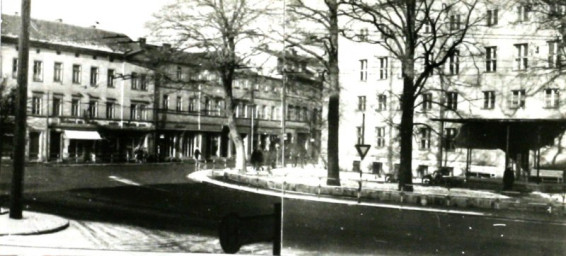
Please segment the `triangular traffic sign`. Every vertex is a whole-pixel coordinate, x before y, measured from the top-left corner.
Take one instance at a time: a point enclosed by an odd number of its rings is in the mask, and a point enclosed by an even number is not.
[[[363,160],[368,152],[371,146],[372,145],[364,144],[356,144],[355,146],[357,151],[361,158]]]

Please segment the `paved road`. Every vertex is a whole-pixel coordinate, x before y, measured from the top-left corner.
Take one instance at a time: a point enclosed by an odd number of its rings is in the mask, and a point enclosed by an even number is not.
[[[55,213],[73,219],[70,229],[60,233],[42,236],[44,243],[48,243],[48,237],[57,243],[76,245],[70,247],[122,250],[143,250],[169,252],[220,252],[216,233],[219,219],[232,211],[243,216],[270,213],[273,203],[280,202],[279,198],[228,189],[189,181],[186,176],[191,170],[186,166],[167,167],[131,166],[126,168],[45,168],[27,171],[26,181],[33,182],[33,187],[26,183],[26,203],[33,210]],[[528,222],[451,214],[444,214],[317,202],[311,202],[295,199],[284,200],[283,253],[300,255],[321,254],[453,255],[566,255],[566,227],[549,222]],[[265,243],[244,248],[242,252],[258,254],[270,254],[270,245]],[[2,236],[0,243],[14,245],[18,242]],[[35,237],[24,237],[24,241],[36,246]]]

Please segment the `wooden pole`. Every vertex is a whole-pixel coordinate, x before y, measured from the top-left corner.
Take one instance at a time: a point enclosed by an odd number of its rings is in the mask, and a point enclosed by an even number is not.
[[[21,29],[19,39],[18,66],[18,75],[17,80],[18,84],[16,109],[15,126],[14,154],[13,171],[10,199],[10,210],[9,217],[13,219],[22,219],[22,212],[23,204],[22,200],[23,184],[25,165],[26,131],[27,90],[28,78],[29,48],[29,32],[30,22],[31,0],[22,0],[21,5]]]

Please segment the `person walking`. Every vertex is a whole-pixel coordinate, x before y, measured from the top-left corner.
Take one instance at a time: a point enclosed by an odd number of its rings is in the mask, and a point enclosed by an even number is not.
[[[200,157],[201,153],[199,148],[197,148],[199,147],[195,148],[193,156],[195,160],[195,170],[198,170],[200,166]]]
[[[263,162],[263,154],[260,150],[256,148],[252,153],[251,158],[251,163],[255,171],[259,171]]]
[[[509,167],[504,171],[503,180],[503,189],[504,191],[508,190],[512,190],[514,181],[514,172],[512,168],[510,167]]]

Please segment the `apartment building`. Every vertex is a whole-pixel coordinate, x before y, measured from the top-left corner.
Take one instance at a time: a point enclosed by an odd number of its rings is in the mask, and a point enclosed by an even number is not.
[[[126,60],[126,53],[133,50],[126,35],[97,29],[74,26],[57,21],[45,21],[32,19],[30,30],[30,50],[29,63],[27,156],[31,161],[115,161],[133,158],[133,148],[148,145],[150,132],[153,128],[151,113],[154,86],[148,81],[132,74],[151,74],[151,70],[131,63]],[[20,17],[2,14],[2,79],[7,88],[13,89],[17,87],[18,41]],[[12,141],[8,139],[4,142],[10,145]]]
[[[560,75],[562,63],[562,36],[556,31],[541,28],[539,21],[545,18],[543,12],[537,12],[533,6],[522,5],[517,1],[498,2],[486,1],[475,10],[475,17],[482,17],[481,22],[472,27],[466,37],[467,44],[461,45],[442,67],[435,71],[418,97],[415,104],[413,154],[413,174],[417,177],[444,167],[450,169],[455,176],[466,172],[485,173],[501,176],[506,165],[513,166],[519,177],[541,166],[545,168],[562,168],[566,157],[562,154],[564,126],[564,108],[562,92],[566,89],[564,76]],[[363,142],[372,146],[361,165],[362,171],[389,173],[394,173],[399,163],[399,140],[397,126],[400,122],[401,114],[399,101],[403,86],[401,62],[383,47],[367,42],[356,42],[343,38],[340,43],[341,97],[341,119],[340,136],[341,152],[346,153],[341,159],[341,168],[352,169],[353,163],[361,161],[353,145]],[[460,18],[446,17],[445,26],[450,27],[461,26]]]
[[[134,161],[139,152],[146,152],[152,161],[167,161],[192,158],[195,149],[199,147],[205,159],[233,157],[235,150],[229,139],[225,113],[225,96],[217,74],[206,67],[206,54],[174,51],[168,43],[159,46],[147,44],[143,37],[134,42],[124,34],[101,30],[94,27],[80,27],[57,21],[32,20],[30,31],[30,57],[29,62],[27,157],[31,161],[99,162]],[[280,142],[282,118],[286,125],[286,143],[309,149],[312,154],[318,153],[320,144],[320,128],[316,113],[320,112],[320,99],[321,82],[317,73],[308,68],[307,58],[292,55],[284,62],[298,68],[295,72],[284,75],[278,70],[283,60],[276,52],[265,51],[258,66],[237,71],[233,94],[237,103],[235,112],[239,131],[244,139],[248,153],[255,147],[272,150]],[[12,91],[17,87],[19,16],[2,14],[1,66],[4,97],[14,97]],[[8,116],[3,126],[4,156],[11,156],[13,132],[13,116]],[[286,95],[286,111],[282,114],[281,93]]]

